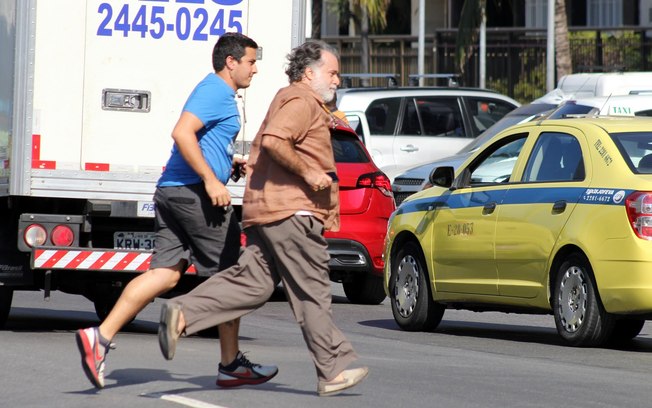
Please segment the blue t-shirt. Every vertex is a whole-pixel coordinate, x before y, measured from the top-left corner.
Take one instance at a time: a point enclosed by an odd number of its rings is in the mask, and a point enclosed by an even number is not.
[[[199,144],[204,157],[216,176],[222,183],[226,184],[230,176],[234,151],[233,143],[240,129],[240,118],[235,99],[235,92],[222,78],[211,72],[195,87],[182,110],[192,113],[201,120],[204,126],[197,134]],[[187,185],[200,183],[201,179],[185,160],[175,144],[172,149],[171,155],[158,182],[160,187]]]

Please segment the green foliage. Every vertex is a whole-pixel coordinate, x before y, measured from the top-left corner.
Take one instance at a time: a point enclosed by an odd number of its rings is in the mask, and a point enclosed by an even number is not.
[[[546,68],[545,64],[541,64],[528,71],[522,72],[519,78],[519,80],[514,87],[514,99],[515,99],[522,103],[528,103],[535,99],[544,95],[546,88]]]

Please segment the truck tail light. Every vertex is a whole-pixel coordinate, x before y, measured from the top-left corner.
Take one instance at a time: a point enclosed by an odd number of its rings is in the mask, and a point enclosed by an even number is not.
[[[40,246],[44,244],[47,238],[47,234],[46,230],[42,225],[38,224],[33,224],[28,226],[25,230],[23,237],[25,243],[30,247]]]
[[[385,174],[381,172],[372,173],[364,174],[359,177],[357,181],[357,188],[376,188],[380,191],[385,195],[390,197],[392,196],[391,185],[389,178]]]
[[[652,240],[652,192],[642,191],[638,191],[629,195],[626,199],[626,208],[629,222],[637,236],[640,238],[648,240]]]
[[[74,233],[70,227],[66,225],[58,225],[54,227],[51,233],[51,242],[56,246],[70,246],[74,241]]]

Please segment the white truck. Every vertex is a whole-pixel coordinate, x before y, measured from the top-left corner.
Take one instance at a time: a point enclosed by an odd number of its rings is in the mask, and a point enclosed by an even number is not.
[[[153,190],[172,148],[171,130],[191,89],[212,69],[211,52],[218,37],[225,32],[238,31],[250,36],[260,44],[258,70],[250,88],[240,91],[244,126],[236,144],[239,153],[245,154],[276,91],[288,82],[283,68],[288,51],[305,40],[305,0],[0,0],[0,328],[7,320],[14,290],[43,290],[46,301],[53,290],[82,295],[93,301],[99,318],[105,317],[129,279],[148,269],[153,235]],[[200,281],[190,270],[177,287],[181,292],[190,289]],[[236,207],[241,204],[244,183],[229,186]]]

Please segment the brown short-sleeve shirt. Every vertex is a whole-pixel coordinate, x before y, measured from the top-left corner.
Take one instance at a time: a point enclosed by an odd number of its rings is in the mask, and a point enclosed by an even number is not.
[[[337,182],[329,189],[314,192],[302,177],[286,169],[273,160],[261,147],[262,137],[276,137],[290,141],[297,153],[308,165],[326,172],[336,171],[330,136],[331,117],[324,109],[318,95],[306,84],[296,82],[280,90],[274,98],[258,133],[252,143],[248,164],[249,168],[243,202],[243,227],[270,223],[290,217],[300,211],[308,211],[323,222],[326,229],[339,230],[339,192]]]

